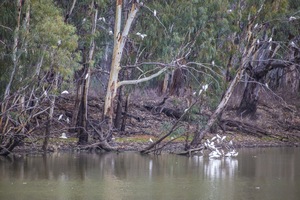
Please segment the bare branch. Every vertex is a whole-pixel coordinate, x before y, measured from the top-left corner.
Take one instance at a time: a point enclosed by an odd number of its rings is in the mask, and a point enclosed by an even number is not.
[[[166,67],[162,69],[158,71],[158,72],[147,77],[135,80],[127,80],[119,82],[118,81],[118,85],[117,86],[119,87],[123,85],[137,84],[143,82],[150,80],[160,75],[169,69],[171,67]]]

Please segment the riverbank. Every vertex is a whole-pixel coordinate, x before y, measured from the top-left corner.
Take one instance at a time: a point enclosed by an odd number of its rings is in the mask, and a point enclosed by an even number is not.
[[[220,118],[211,129],[209,134],[205,136],[204,141],[213,138],[217,134],[221,136],[226,136],[226,140],[232,141],[234,148],[276,147],[296,146],[300,146],[300,132],[297,125],[300,120],[298,109],[299,106],[290,106],[294,103],[283,105],[269,100],[269,105],[264,104],[265,99],[258,107],[255,117],[236,116],[234,103],[229,103],[229,105]],[[142,95],[133,93],[125,114],[127,117],[124,131],[113,131],[109,145],[118,151],[141,151],[169,132],[174,124],[178,121],[178,115],[182,114],[187,106],[186,98],[180,97],[158,97],[154,91],[146,91]],[[69,119],[73,117],[74,96],[61,96],[57,98],[47,152],[68,151],[99,151],[98,147],[92,145],[100,142],[90,126],[88,130],[89,136],[89,141],[87,145],[83,146],[77,146],[77,133],[70,126]],[[173,153],[180,152],[184,150],[187,143],[191,142],[195,133],[204,127],[213,111],[207,105],[199,104],[194,107],[187,114],[185,118],[181,120],[176,129],[164,140],[155,148],[161,148],[161,151]],[[38,130],[27,136],[21,144],[12,151],[14,152],[42,152],[42,143],[43,145],[45,127],[40,126]],[[88,107],[89,113],[89,120],[96,124],[102,124],[100,122],[103,105],[103,99],[96,97],[89,97]],[[40,116],[40,119],[46,119],[48,116]],[[63,134],[67,138],[60,138]]]
[[[279,147],[299,147],[300,143],[293,143],[285,141],[280,141],[273,138],[260,138],[243,134],[222,134],[222,137],[225,136],[227,141],[231,140],[233,144],[232,147],[237,149],[242,148],[256,148]],[[118,152],[141,151],[153,142],[155,142],[158,138],[151,136],[139,135],[131,137],[114,137],[110,144],[113,148],[114,146]],[[58,139],[60,138],[51,138],[49,142],[48,149],[47,153],[56,152],[97,152],[102,150],[100,149],[96,149],[82,150],[81,147],[77,145],[77,138]],[[164,143],[163,141],[160,146],[165,146],[158,152],[169,153],[174,153],[183,152],[185,145],[185,141],[179,141],[185,138],[179,138],[179,140],[166,145],[166,143],[171,139],[167,139]],[[23,144],[15,148],[14,153],[43,153],[42,146],[39,142],[34,145],[32,143],[24,142]],[[216,134],[210,134],[205,137],[205,140],[213,138]]]

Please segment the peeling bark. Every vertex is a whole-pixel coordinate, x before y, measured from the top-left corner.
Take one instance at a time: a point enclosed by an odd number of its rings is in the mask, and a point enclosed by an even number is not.
[[[139,9],[139,5],[136,3],[132,3],[132,7],[127,20],[124,27],[124,29],[121,33],[121,22],[122,2],[123,1],[119,0],[116,3],[116,14],[115,18],[114,39],[114,46],[112,62],[111,66],[110,75],[109,81],[106,93],[105,103],[104,110],[104,118],[108,118],[108,122],[112,127],[113,111],[113,101],[117,93],[118,86],[118,80],[120,68],[120,64],[125,44],[127,40],[127,37],[133,21]]]

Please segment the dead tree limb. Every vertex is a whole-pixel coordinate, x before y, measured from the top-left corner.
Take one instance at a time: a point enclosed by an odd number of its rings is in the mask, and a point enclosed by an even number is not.
[[[214,123],[217,121],[218,117],[222,112],[225,108],[231,96],[236,85],[240,80],[243,74],[245,69],[244,68],[240,68],[236,75],[234,79],[231,83],[225,94],[223,98],[219,104],[217,108],[213,114],[210,118],[208,122],[203,130],[195,134],[195,135],[191,143],[192,146],[197,146],[199,143],[209,131]]]
[[[162,142],[162,141],[173,133],[179,123],[180,122],[182,121],[188,112],[198,101],[197,99],[181,116],[174,124],[168,133],[163,136],[153,143],[151,144],[147,147],[141,151],[139,151],[143,154],[147,154],[151,152],[151,149],[155,148],[158,144]]]

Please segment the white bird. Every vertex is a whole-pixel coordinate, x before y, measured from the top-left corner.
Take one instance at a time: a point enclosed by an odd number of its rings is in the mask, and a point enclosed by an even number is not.
[[[100,21],[106,22],[105,18],[103,17],[98,18],[99,22]]]
[[[143,39],[142,40],[148,35],[144,34],[143,34],[139,32],[138,32],[135,34],[139,36]]]
[[[86,80],[89,76],[88,72],[85,77]]]
[[[110,30],[109,33],[109,35],[113,35],[113,31]]]
[[[298,19],[296,17],[292,16],[289,18],[289,21],[292,21]]]
[[[83,24],[86,20],[86,18],[85,18],[82,20]]]
[[[254,27],[254,29],[256,29],[258,25],[257,22]]]
[[[66,119],[67,124],[71,123],[70,122],[69,118]]]
[[[199,95],[198,93],[199,97],[203,91],[201,88],[199,91]]]
[[[229,152],[228,151],[225,155],[225,157],[231,157],[231,153]]]
[[[205,92],[208,88],[208,84],[204,85],[203,84],[202,88]]]
[[[154,9],[153,14],[156,18],[157,13],[156,9],[155,11]]]
[[[62,134],[59,138],[63,139],[67,139],[66,133],[62,133]]]
[[[265,85],[268,89],[269,88],[268,83],[265,83]]]
[[[216,147],[214,145],[208,144],[208,147],[211,149],[216,150]]]
[[[212,63],[213,67],[215,64],[215,62],[213,60]]]
[[[231,155],[234,157],[238,156],[238,152],[236,152]]]
[[[58,40],[57,44],[59,45],[57,46],[61,45],[61,42],[63,41],[59,40]]]
[[[47,91],[44,91],[44,94],[47,98]]]
[[[58,119],[59,122],[61,119],[62,119],[63,115],[64,114],[61,114]]]
[[[210,153],[209,156],[211,158],[220,158],[221,156],[215,151],[214,151]]]
[[[296,47],[295,43],[292,41],[291,44],[292,47]]]
[[[142,39],[142,40],[148,35],[144,34],[141,34],[140,36]]]
[[[272,42],[272,38],[271,36],[268,42]]]
[[[227,153],[225,156],[228,157],[236,157],[238,154],[239,153],[234,150],[232,150],[232,151]]]
[[[150,137],[149,141],[152,143],[153,143],[153,141]]]
[[[261,43],[260,42],[259,38],[257,41],[257,44]]]
[[[66,90],[65,90],[60,94],[68,94],[70,93]]]
[[[239,153],[234,150],[230,152],[231,156],[232,157],[236,157],[238,154]]]
[[[188,110],[189,109],[185,109],[184,112],[187,112]]]
[[[196,92],[193,92],[194,97],[196,94]]]

